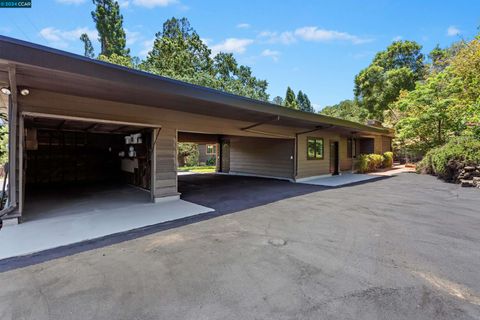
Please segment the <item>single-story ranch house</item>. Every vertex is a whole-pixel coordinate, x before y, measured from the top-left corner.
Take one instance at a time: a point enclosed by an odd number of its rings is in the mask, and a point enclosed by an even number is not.
[[[259,176],[295,181],[353,170],[356,155],[363,153],[382,153],[391,150],[392,131],[372,123],[367,125],[311,113],[306,113],[251,99],[91,59],[81,56],[11,38],[0,36],[0,106],[8,111],[10,131],[9,195],[8,199],[9,218],[21,218],[25,208],[30,204],[29,191],[37,189],[46,190],[51,186],[80,184],[95,187],[98,181],[132,185],[149,191],[149,200],[158,202],[179,198],[177,174],[177,142],[190,142],[216,145],[218,173]],[[51,196],[51,201],[61,197],[56,190]]]

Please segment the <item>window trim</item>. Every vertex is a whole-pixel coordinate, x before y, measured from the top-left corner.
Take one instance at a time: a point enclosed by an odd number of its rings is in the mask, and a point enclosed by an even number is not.
[[[306,152],[307,160],[324,160],[325,149],[324,138],[320,137],[307,137],[306,142]],[[314,157],[310,157],[309,154],[309,140],[314,140],[315,142],[315,149],[314,147],[315,152]],[[322,153],[321,157],[317,157],[317,149],[316,144],[317,146],[317,141],[321,141],[320,140],[322,141]]]
[[[207,144],[206,147],[206,155],[216,155],[216,144]],[[213,147],[211,148],[214,149],[214,152],[209,152],[209,147]]]

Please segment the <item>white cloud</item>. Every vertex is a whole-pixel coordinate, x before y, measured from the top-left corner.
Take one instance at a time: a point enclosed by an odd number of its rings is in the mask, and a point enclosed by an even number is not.
[[[130,1],[126,0],[122,0],[124,1],[119,1],[119,6],[122,8],[128,8],[130,3]]]
[[[461,32],[461,30],[457,28],[458,27],[451,25],[453,26],[449,26],[447,30],[447,36],[456,36],[460,34]]]
[[[47,27],[40,30],[40,35],[47,41],[51,44],[58,47],[64,48],[68,47],[69,43],[75,41],[79,41],[80,36],[84,33],[86,33],[92,41],[98,37],[98,34],[96,30],[93,30],[86,27],[81,27],[71,30],[63,30],[57,29],[53,27]]]
[[[152,38],[152,39],[144,41],[142,44],[143,45],[143,49],[139,52],[139,56],[142,57],[146,57],[148,54],[152,49],[154,44],[155,38]]]
[[[133,0],[133,4],[144,7],[149,8],[153,8],[158,6],[161,7],[165,7],[174,4],[178,3],[178,1],[176,0]]]
[[[333,30],[322,29],[314,26],[309,26],[307,27],[299,28],[295,30],[294,34],[298,37],[306,41],[322,42],[335,41],[335,40],[342,41],[346,41],[350,42],[354,44],[360,44],[373,41],[371,40],[373,39],[363,38],[344,32],[341,32]]]
[[[279,60],[280,52],[278,51],[267,49],[266,49],[262,51],[261,56],[267,57],[271,57],[274,62],[275,60],[275,62]]]
[[[81,4],[86,2],[86,0],[55,0],[59,3],[68,4],[74,4],[76,5]]]
[[[232,53],[236,53],[241,54],[245,52],[248,46],[252,44],[254,40],[250,39],[228,38],[226,40],[221,43],[214,45],[211,48],[213,56],[214,55],[220,52]]]
[[[242,29],[247,29],[251,27],[250,24],[246,23],[240,23],[235,27]]]
[[[360,44],[373,41],[373,39],[368,38],[364,38],[344,32],[341,32],[333,30],[322,29],[315,26],[305,26],[307,27],[298,28],[293,31],[276,32],[268,31],[263,31],[258,34],[258,37],[264,39],[267,43],[271,43],[292,44],[299,40],[317,42],[344,41],[350,42],[354,44]]]
[[[125,29],[126,37],[126,44],[129,46],[135,44],[141,38],[141,34],[139,32],[131,31],[127,30],[129,29]]]
[[[393,39],[392,37],[392,41],[399,41],[403,39],[403,37],[399,35],[397,37],[396,35]]]
[[[293,33],[288,31],[282,32],[281,33],[268,31],[261,31],[258,36],[261,38],[266,39],[267,44],[268,43],[273,43],[290,44],[296,42],[296,39]]]

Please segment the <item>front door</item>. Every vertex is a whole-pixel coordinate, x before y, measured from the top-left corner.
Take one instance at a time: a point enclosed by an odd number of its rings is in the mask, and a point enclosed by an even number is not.
[[[339,173],[339,145],[338,141],[331,141],[330,144],[330,173],[333,175],[338,175]]]

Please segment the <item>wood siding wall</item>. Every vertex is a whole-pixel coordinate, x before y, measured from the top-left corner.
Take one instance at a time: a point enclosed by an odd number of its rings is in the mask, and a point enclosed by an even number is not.
[[[382,136],[382,153],[389,152],[387,151],[392,151],[392,139],[390,137]]]
[[[177,182],[176,175],[177,165],[176,150],[177,131],[221,135],[231,138],[231,150],[230,171],[258,175],[291,178],[295,175],[294,160],[289,158],[295,153],[295,133],[304,131],[309,128],[284,127],[267,124],[262,125],[258,132],[241,130],[253,124],[249,122],[200,115],[171,110],[62,94],[39,90],[32,90],[28,97],[19,96],[19,105],[21,111],[42,113],[56,115],[146,124],[162,128],[155,146],[156,150],[152,179],[153,183],[152,189],[154,197],[177,195]],[[346,158],[346,137],[332,129],[299,135],[298,144],[298,162],[296,178],[300,178],[325,174],[329,174],[329,144],[331,140],[339,141],[340,149],[340,170],[349,170],[352,161]],[[306,140],[308,136],[324,137],[324,160],[307,160],[306,153]],[[375,136],[375,149],[382,150],[382,136]]]
[[[299,179],[314,176],[324,175],[330,173],[330,141],[341,141],[339,134],[329,131],[322,130],[320,131],[304,134],[298,136],[298,165],[296,179]],[[308,137],[323,138],[324,142],[324,156],[322,160],[307,160],[307,141]],[[343,154],[341,146],[340,147],[339,154],[341,160]]]
[[[352,169],[352,161],[353,159],[348,157],[348,138],[346,137],[341,137],[339,141],[339,147],[340,167],[340,171],[351,171]]]
[[[155,165],[154,163],[155,180],[153,188],[154,192],[154,197],[158,198],[178,195],[177,188],[177,132],[175,128],[162,127],[157,139],[155,146]]]
[[[259,138],[237,137],[230,137],[230,172],[235,173],[242,173],[255,175],[275,177],[292,179],[294,162],[293,158],[294,154],[294,140],[284,139],[271,139]]]

